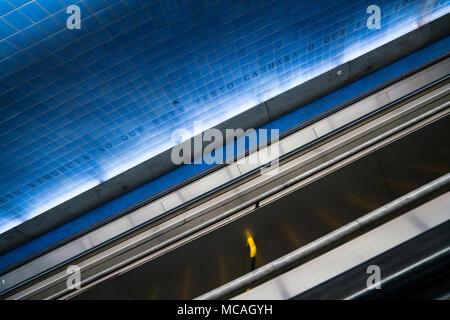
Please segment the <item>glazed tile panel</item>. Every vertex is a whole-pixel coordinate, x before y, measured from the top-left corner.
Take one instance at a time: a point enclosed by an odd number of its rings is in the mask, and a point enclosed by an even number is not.
[[[175,129],[184,129],[193,134],[194,121],[201,121],[204,130],[213,126],[311,78],[361,55],[449,12],[447,0],[358,1],[238,0],[168,0],[161,1],[139,0],[0,0],[0,233],[5,231],[148,159],[180,142],[179,138],[171,138]],[[80,7],[81,29],[68,30],[66,23],[70,15],[66,10],[71,4]],[[367,8],[374,3],[381,9],[380,29],[369,29]]]

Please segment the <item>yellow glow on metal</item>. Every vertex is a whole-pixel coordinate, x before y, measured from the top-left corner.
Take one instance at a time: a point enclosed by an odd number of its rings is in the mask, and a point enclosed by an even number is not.
[[[250,249],[250,258],[254,258],[255,257],[257,252],[257,248],[253,238],[250,236],[248,236],[247,239],[247,245]]]

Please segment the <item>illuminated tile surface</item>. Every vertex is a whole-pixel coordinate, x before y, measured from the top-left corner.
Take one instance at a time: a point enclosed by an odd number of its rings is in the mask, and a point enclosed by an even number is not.
[[[376,1],[382,11],[381,30],[368,30],[366,9],[373,1],[225,0],[167,0],[163,1],[137,0],[0,0],[0,233],[5,231],[114,176],[173,146],[177,142],[170,139],[173,130],[183,128],[192,131],[194,121],[202,121],[205,129],[221,122],[265,100],[404,34],[449,12],[448,1]],[[81,30],[67,30],[66,25],[66,7],[76,3],[81,9]]]

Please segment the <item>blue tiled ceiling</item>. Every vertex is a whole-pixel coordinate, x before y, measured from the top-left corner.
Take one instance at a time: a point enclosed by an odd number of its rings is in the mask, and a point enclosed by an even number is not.
[[[173,146],[177,142],[170,139],[171,133],[178,128],[192,129],[194,121],[202,121],[205,129],[221,122],[271,97],[358,56],[411,30],[449,12],[448,1],[376,1],[382,11],[381,30],[369,30],[366,26],[366,9],[373,1],[229,0],[166,0],[162,1],[130,0],[0,0],[0,233],[5,231],[112,177]],[[74,4],[81,8],[81,30],[66,29],[67,7]]]

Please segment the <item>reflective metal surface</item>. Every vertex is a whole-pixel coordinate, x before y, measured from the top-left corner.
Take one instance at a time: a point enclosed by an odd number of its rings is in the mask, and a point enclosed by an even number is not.
[[[450,220],[450,192],[443,195],[361,236],[306,263],[248,291],[235,297],[234,299],[254,299],[258,300],[271,299],[290,299],[364,262],[445,222]]]

